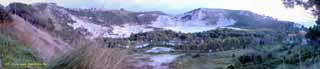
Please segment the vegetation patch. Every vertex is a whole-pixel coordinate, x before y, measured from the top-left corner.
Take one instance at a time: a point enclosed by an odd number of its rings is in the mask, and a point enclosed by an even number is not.
[[[17,41],[7,36],[3,35],[0,34],[0,59],[2,62],[3,68],[6,69],[42,69],[46,67],[46,64],[40,60],[39,60],[32,54],[32,50],[31,50],[27,48],[23,47],[24,46]]]

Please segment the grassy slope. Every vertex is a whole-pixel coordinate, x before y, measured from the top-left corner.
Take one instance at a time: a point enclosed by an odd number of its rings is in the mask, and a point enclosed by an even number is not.
[[[41,69],[47,66],[45,64],[37,59],[36,59],[34,55],[32,55],[32,51],[31,50],[24,47],[23,46],[23,45],[9,37],[4,35],[0,34],[0,55],[3,67],[5,68],[3,69]]]
[[[190,55],[186,55],[177,59],[175,63],[172,64],[172,67],[176,69],[300,69],[316,69],[320,68],[320,61],[319,63],[320,58],[319,54],[320,50],[318,46],[301,45],[291,46],[292,47],[285,45],[277,45],[275,46],[264,46],[258,47],[254,49],[240,49],[210,53],[200,53],[202,54],[196,53],[196,54],[201,56],[195,56],[194,54]],[[256,58],[261,58],[261,60],[257,59],[245,60],[247,62],[241,62],[241,61],[240,57],[247,56],[252,56],[250,55],[254,54]]]
[[[54,61],[48,65],[47,69],[130,69],[132,68],[128,67],[130,65],[127,65],[126,61],[129,55],[128,56],[128,51],[127,49],[109,48],[101,48],[97,43],[93,43],[89,41],[81,41],[73,50],[69,52],[58,58],[54,59]]]
[[[231,65],[235,63],[236,59],[236,57],[247,53],[252,51],[254,50],[244,49],[240,49],[238,50],[232,50],[219,52],[213,53],[200,53],[202,54],[196,53],[192,54],[183,56],[177,59],[172,65],[174,69],[214,69],[225,68],[229,65]],[[201,55],[198,57],[194,56],[196,55]]]

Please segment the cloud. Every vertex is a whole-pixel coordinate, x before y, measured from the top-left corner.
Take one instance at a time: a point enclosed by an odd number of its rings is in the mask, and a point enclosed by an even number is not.
[[[281,1],[283,0],[76,0],[78,1],[72,0],[1,0],[0,3],[6,5],[12,2],[22,2],[30,4],[30,3],[43,2],[53,2],[65,7],[74,8],[99,8],[112,9],[116,9],[123,8],[132,11],[163,11],[170,14],[177,14],[192,10],[198,8],[220,8],[227,9],[246,10],[253,11],[253,12],[278,18],[280,20],[285,20],[297,22],[306,26],[310,26],[314,24],[315,18],[310,14],[311,12],[310,11],[306,11],[302,8],[300,7],[293,9],[289,9],[284,7]]]

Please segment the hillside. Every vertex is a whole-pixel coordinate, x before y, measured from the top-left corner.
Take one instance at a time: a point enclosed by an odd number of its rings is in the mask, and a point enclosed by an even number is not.
[[[266,16],[259,15],[248,11],[235,10],[217,9],[201,8],[190,11],[176,16],[168,15],[164,13],[155,11],[153,12],[134,12],[123,10],[110,10],[88,9],[74,9],[64,8],[55,4],[51,3],[42,3],[27,5],[17,3],[13,3],[7,7],[9,11],[20,16],[25,19],[29,21],[36,26],[45,28],[60,33],[62,32],[67,34],[58,34],[61,35],[68,35],[73,34],[72,31],[77,30],[83,34],[80,35],[84,35],[91,39],[100,38],[123,38],[128,37],[132,34],[151,31],[160,29],[171,30],[178,32],[192,33],[193,32],[201,32],[211,30],[222,27],[232,27],[244,29],[269,29],[289,32],[294,30],[295,31],[299,30],[301,25],[295,24],[292,22],[284,21],[280,21],[276,19]]]
[[[208,8],[200,8],[184,13],[177,15],[170,15],[160,11],[138,12],[134,12],[123,9],[118,10],[90,9],[83,9],[65,8],[54,3],[38,3],[32,4],[12,3],[5,7],[0,6],[0,32],[4,35],[8,35],[21,43],[23,47],[32,50],[32,55],[40,61],[47,63],[49,69],[57,69],[64,68],[79,69],[88,67],[96,69],[103,68],[107,68],[120,69],[133,67],[139,69],[159,69],[180,68],[174,66],[179,66],[188,67],[188,64],[179,64],[178,62],[184,63],[197,62],[197,60],[189,59],[192,58],[201,60],[203,59],[212,61],[209,58],[220,59],[220,57],[211,57],[216,55],[220,56],[227,55],[226,59],[230,59],[242,61],[243,60],[238,58],[246,58],[249,53],[249,57],[253,56],[258,55],[264,58],[266,54],[265,49],[268,54],[270,50],[264,48],[271,46],[278,46],[286,48],[282,51],[276,52],[270,51],[277,56],[281,53],[290,51],[291,47],[285,47],[290,45],[294,49],[299,49],[295,46],[308,46],[307,41],[304,37],[306,29],[301,25],[287,21],[283,21],[267,16],[257,14],[249,11],[239,10],[218,9]],[[240,63],[231,62],[226,65],[218,66],[224,68],[231,64],[235,66]],[[238,54],[230,58],[230,53],[235,51],[244,54]],[[273,63],[277,64],[281,58],[277,57],[271,60],[278,61]],[[194,67],[203,67],[200,65],[194,64]],[[273,68],[276,66],[266,66],[266,68],[270,67]],[[266,61],[261,61],[261,63],[269,63]],[[248,58],[249,62],[253,58]],[[275,47],[277,50],[282,48]],[[225,52],[229,54],[220,54]],[[255,62],[254,58],[251,62]],[[0,58],[3,62],[3,57]],[[257,50],[262,48],[264,50]]]

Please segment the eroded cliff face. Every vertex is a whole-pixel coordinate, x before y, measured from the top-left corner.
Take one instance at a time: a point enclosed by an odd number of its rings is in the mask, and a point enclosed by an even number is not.
[[[16,38],[18,41],[23,43],[27,48],[31,48],[34,52],[36,56],[46,62],[50,62],[51,60],[59,55],[64,53],[71,49],[69,45],[61,40],[61,39],[51,36],[47,31],[40,29],[34,26],[33,25],[22,18],[16,15],[11,14],[7,12],[1,12],[1,15],[4,14],[6,15],[4,19],[3,17],[5,16],[1,16],[2,17],[0,20],[1,20],[0,27],[1,33],[7,34],[11,36]]]
[[[75,9],[65,8],[52,3],[23,4],[21,3],[13,3],[6,7],[8,11],[21,17],[35,26],[47,30],[56,37],[61,37],[65,41],[72,44],[78,42],[74,40],[79,40],[78,37],[83,37],[88,39],[111,38],[127,38],[134,34],[143,33],[152,31],[163,30],[171,30],[176,32],[191,33],[202,32],[212,30],[219,28],[229,28],[236,29],[234,28],[245,29],[260,29],[264,28],[276,30],[283,31],[283,29],[299,29],[292,27],[295,23],[283,21],[279,21],[275,19],[270,17],[257,14],[249,11],[220,9],[201,8],[177,15],[170,15],[160,12],[155,11],[145,12],[135,12],[123,10],[114,10],[92,9]]]

